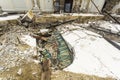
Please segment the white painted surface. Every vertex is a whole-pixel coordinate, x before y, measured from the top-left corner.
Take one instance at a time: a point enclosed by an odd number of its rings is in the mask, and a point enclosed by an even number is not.
[[[53,12],[54,11],[53,6],[53,0],[40,0],[40,6],[42,11],[45,12]]]
[[[120,25],[118,24],[106,21],[98,21],[94,22],[94,23],[100,27],[98,28],[102,28],[104,31],[104,29],[108,30],[113,33],[119,33],[120,31]]]
[[[29,35],[23,35],[21,39],[20,37],[21,40],[27,44],[32,47],[36,47],[37,46],[36,39],[32,37]]]
[[[120,25],[118,24],[107,22],[101,22],[99,27],[109,30],[114,33],[119,33],[120,31]]]
[[[81,73],[85,74],[94,75],[102,77],[112,77],[117,79],[118,80],[120,79],[120,69],[119,71],[120,65],[120,50],[119,50],[113,46],[103,38],[99,35],[90,31],[84,30],[86,29],[81,28],[78,26],[70,25],[66,25],[67,28],[65,28],[62,30],[61,31],[65,30],[64,31],[65,33],[63,35],[64,39],[72,46],[75,52],[75,57],[73,63],[65,69],[63,70],[72,72],[77,73]],[[70,31],[69,31],[66,29],[70,28],[68,29],[75,29]]]

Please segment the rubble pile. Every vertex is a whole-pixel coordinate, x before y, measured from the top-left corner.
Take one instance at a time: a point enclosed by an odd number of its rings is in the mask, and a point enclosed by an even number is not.
[[[41,14],[41,12],[37,13],[32,13],[36,11],[36,6],[38,5],[33,5],[32,11],[31,9],[25,14],[14,14],[3,12],[2,7],[0,7],[0,80],[120,80],[120,73],[119,69],[120,65],[120,23],[119,21],[120,17],[120,0],[103,0],[104,5],[96,5],[100,2],[89,0],[85,1],[79,0],[72,0],[73,8],[71,4],[61,1],[60,2],[60,14]],[[63,13],[62,9],[63,5],[67,7],[64,11],[71,5],[72,11],[69,12],[78,12],[76,13]],[[38,7],[40,11],[40,6],[38,6]],[[86,13],[90,11],[92,13]],[[95,13],[97,12],[102,14]]]
[[[60,25],[59,30],[61,31],[64,38],[72,47],[74,51],[74,59],[72,64],[63,70],[77,73],[82,73],[86,74],[99,76],[102,77],[110,77],[114,78],[118,80],[120,79],[119,70],[118,66],[120,66],[120,56],[119,58],[120,49],[119,51],[120,46],[117,46],[118,48],[115,47],[114,44],[110,43],[109,41],[113,42],[112,41],[111,39],[106,40],[105,37],[98,34],[92,31],[88,30],[87,30],[84,28],[81,27],[87,27],[90,25],[80,24],[68,24],[61,27]],[[104,28],[108,28],[113,26],[104,26]],[[114,31],[114,28],[110,29]],[[115,28],[115,24],[113,24],[114,26]],[[107,21],[106,24],[108,24]],[[101,27],[103,27],[102,25]]]
[[[36,58],[38,57],[36,49],[36,40],[30,36],[31,32],[27,29],[22,26],[9,26],[9,31],[5,32],[0,38],[0,72],[1,76],[0,74],[0,80],[2,77],[3,79],[1,80],[7,80],[3,78],[5,77],[5,78],[9,78],[11,77],[16,75],[17,74],[21,75],[22,73],[21,68],[19,71],[19,68],[26,67],[30,65],[33,66],[33,67],[30,67],[27,69],[31,70],[31,72],[29,73],[33,74],[32,72],[31,68],[35,70],[34,72],[35,74],[38,73],[36,70],[40,70],[40,66],[38,63],[39,63]],[[14,69],[13,74],[10,74],[12,68]],[[24,71],[23,75],[24,74],[26,75],[27,72]],[[39,67],[39,68],[34,67],[35,66],[35,65]],[[7,76],[4,75],[5,72]],[[30,44],[32,41],[32,45]],[[12,79],[12,80],[15,78],[13,77]],[[25,80],[24,78],[23,80]],[[12,76],[9,76],[10,75]],[[29,79],[29,76],[28,77]]]
[[[66,43],[60,33],[56,31],[55,32],[48,29],[42,29],[38,28],[34,29],[32,27],[26,28],[25,27],[16,25],[17,26],[9,26],[9,31],[6,32],[0,36],[0,72],[2,75],[1,75],[0,78],[3,77],[4,74],[9,74],[12,68],[13,69],[18,71],[11,75],[14,76],[17,74],[20,75],[24,72],[24,67],[21,69],[22,66],[29,66],[29,64],[33,65],[34,67],[34,64],[38,66],[39,65],[39,69],[37,67],[38,71],[40,68],[41,70],[42,71],[36,72],[37,73],[41,74],[42,73],[40,72],[43,71],[42,75],[47,74],[45,74],[46,70],[49,74],[50,73],[49,68],[52,67],[52,69],[62,69],[68,66],[72,63],[73,59],[72,60],[73,53],[69,49]],[[6,78],[16,79],[16,77],[5,76],[8,77]],[[42,69],[40,67],[41,65],[42,67]],[[44,77],[42,76],[43,79],[44,80]],[[37,64],[40,63],[42,63],[41,64]],[[23,73],[25,75],[26,71],[25,73]],[[48,62],[46,61],[49,60]],[[50,60],[50,64],[49,62]],[[30,66],[29,68],[31,68]],[[41,77],[40,75],[39,77]]]
[[[92,26],[104,31],[109,32],[107,33],[115,34],[120,36],[120,25],[119,24],[111,23],[113,22],[101,21],[97,21],[93,23],[92,22]]]
[[[120,36],[119,38],[120,34],[120,25],[119,24],[108,21],[98,21],[90,23],[89,27],[87,29],[92,31],[101,35],[105,38],[113,41],[120,42]]]
[[[5,32],[9,31],[8,24],[8,22],[1,22],[0,25],[0,36],[4,34]]]

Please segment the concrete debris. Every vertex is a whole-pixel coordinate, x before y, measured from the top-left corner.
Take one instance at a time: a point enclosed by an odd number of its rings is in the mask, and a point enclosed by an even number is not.
[[[36,47],[37,43],[36,45],[36,39],[32,37],[29,35],[23,35],[21,39],[21,41],[22,41],[26,44],[32,47]]]
[[[34,63],[39,64],[41,63],[40,60],[34,60],[33,59]]]
[[[38,80],[37,78],[41,79],[42,80],[46,80],[46,79],[50,80],[51,73],[51,69],[56,70],[63,70],[72,72],[77,73],[81,73],[103,77],[110,77],[118,79],[120,79],[119,70],[118,70],[120,66],[120,59],[119,55],[120,51],[115,47],[111,45],[108,41],[104,40],[105,36],[97,34],[99,32],[94,33],[91,28],[95,28],[103,30],[106,30],[115,35],[119,36],[120,30],[120,25],[105,21],[95,21],[96,17],[100,19],[101,19],[105,16],[94,14],[96,15],[90,14],[75,14],[77,13],[69,14],[57,14],[43,15],[39,17],[35,17],[35,15],[31,12],[33,11],[29,11],[22,17],[18,19],[19,15],[14,18],[10,18],[10,16],[6,17],[0,18],[2,21],[7,20],[15,20],[13,19],[20,21],[21,24],[18,27],[18,25],[13,26],[7,25],[7,27],[0,26],[0,33],[3,32],[0,36],[0,79],[9,79],[14,80],[12,79],[21,80],[27,80],[27,76],[26,78],[25,75],[29,76],[29,79],[34,80]],[[88,23],[84,24],[82,23],[80,24],[76,23],[72,23],[73,21],[75,22],[85,22],[83,21],[81,20],[88,18],[87,17],[91,19],[86,21],[84,21]],[[42,23],[42,21],[49,24],[49,28],[44,25],[42,26],[36,23],[38,22]],[[10,73],[13,69],[14,76],[11,76]],[[94,16],[94,22],[89,22],[89,21],[93,19]],[[114,41],[117,45],[119,42]],[[29,25],[34,25],[30,28]],[[53,16],[55,20],[51,21],[53,18]],[[87,29],[91,30],[91,31],[85,30]],[[30,72],[30,75],[27,73]],[[18,75],[17,77],[14,75]],[[25,27],[24,26],[27,26],[27,28]],[[5,75],[8,74],[7,76]]]
[[[40,54],[44,57],[42,58],[49,59],[50,59],[52,68],[57,69],[62,69],[66,67],[71,64],[72,60],[73,62],[73,56],[72,58],[73,54],[70,50],[65,41],[59,32],[55,31],[53,31],[50,36],[46,36],[46,34],[43,35],[43,32],[42,35],[34,36],[37,40],[37,44],[39,48],[37,49],[42,53]],[[42,51],[39,50],[43,49],[42,50]],[[42,49],[39,49],[40,48]]]
[[[31,10],[27,12],[21,19],[21,21],[27,20],[28,19],[32,20],[34,16],[33,12]]]
[[[72,55],[67,45],[59,32],[51,32],[51,30],[47,29],[40,29],[37,34],[32,34],[36,32],[32,32],[32,31],[29,27],[29,30],[22,26],[9,26],[10,28],[10,30],[2,35],[0,39],[1,44],[0,47],[0,55],[3,55],[1,56],[0,57],[0,66],[4,66],[6,68],[0,69],[4,72],[9,71],[11,68],[23,65],[23,64],[27,64],[31,62],[33,62],[37,64],[41,63],[41,64],[44,68],[46,64],[44,65],[43,66],[44,62],[43,61],[47,59],[49,60],[48,54],[52,55],[51,60],[49,66],[46,67],[50,68],[51,64],[53,68],[58,69],[62,69],[66,67],[71,64],[71,63],[73,59],[72,58],[71,59]],[[16,73],[19,75],[20,75],[24,74],[24,70],[23,72],[21,68],[20,67]],[[33,35],[38,35],[36,36],[31,36]],[[39,57],[39,55],[41,56],[42,54],[42,57]],[[42,75],[44,75],[47,73],[45,72],[46,73]],[[50,71],[46,72],[49,73],[49,72]],[[57,59],[58,57],[58,61]],[[65,54],[62,54],[63,53]],[[47,57],[44,57],[45,56]]]
[[[40,33],[44,34],[49,32],[49,29],[40,29]]]
[[[29,10],[27,13],[22,16],[20,16],[18,20],[16,21],[18,21],[20,25],[22,25],[26,27],[29,27],[30,23],[33,24],[35,20],[35,16],[33,12],[31,11],[33,10]]]
[[[85,29],[89,30],[98,34],[99,34],[105,38],[113,41],[120,42],[119,31],[120,30],[116,27],[119,27],[119,24],[114,23],[110,21],[94,21],[96,22],[91,22],[84,24],[79,24],[73,23],[72,25],[81,27]],[[113,30],[117,30],[117,32],[116,32]],[[99,26],[104,26],[102,27]],[[115,28],[114,26],[115,24]],[[108,25],[105,25],[106,24]],[[111,27],[111,28],[110,29],[110,27]]]
[[[20,68],[17,73],[19,76],[22,74],[22,69]]]
[[[102,30],[108,30],[108,32],[110,32],[114,34],[118,34],[119,36],[120,30],[120,25],[118,24],[113,23],[105,21],[96,21],[98,22],[93,22],[92,25]]]
[[[13,27],[11,27],[10,31],[7,32],[0,37],[0,44],[1,42],[0,49],[0,55],[3,55],[1,56],[0,57],[0,64],[1,62],[0,66],[5,66],[4,70],[5,68],[5,70],[12,67],[21,65],[21,61],[24,62],[27,60],[28,62],[32,60],[32,58],[30,58],[36,54],[35,50],[36,52],[36,42],[35,44],[36,40],[29,36],[23,36],[29,34],[30,34],[24,27],[16,26]],[[32,42],[29,42],[31,41],[32,39]],[[30,41],[29,40],[27,39],[30,39]]]

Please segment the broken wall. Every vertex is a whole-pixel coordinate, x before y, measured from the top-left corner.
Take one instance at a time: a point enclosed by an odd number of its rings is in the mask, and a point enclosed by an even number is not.
[[[105,2],[105,0],[74,0],[73,3],[72,13],[73,12],[84,12],[88,13],[89,12],[96,13],[97,11],[97,13],[102,10],[103,6]],[[97,8],[96,9],[96,7],[97,7]]]

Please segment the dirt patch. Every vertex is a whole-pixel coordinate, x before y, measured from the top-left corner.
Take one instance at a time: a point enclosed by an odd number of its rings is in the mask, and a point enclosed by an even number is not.
[[[103,78],[92,75],[78,74],[69,72],[61,71],[55,71],[57,72],[53,72],[52,75],[52,80],[115,80],[111,78]]]
[[[0,74],[0,78],[2,78],[4,80],[8,79],[13,80],[40,80],[41,78],[41,66],[39,64],[33,63],[27,63],[29,64],[24,64],[20,66],[11,68],[7,71],[5,71],[1,73]]]
[[[50,78],[48,79],[46,77],[47,76],[51,77],[49,76],[50,72],[48,70],[44,72],[43,71],[41,65],[30,61],[33,61],[33,55],[30,55],[33,53],[28,53],[29,50],[26,49],[30,49],[31,51],[31,47],[26,44],[19,44],[19,42],[16,37],[16,36],[19,37],[22,35],[27,35],[31,33],[35,33],[39,31],[40,28],[39,27],[34,29],[32,28],[24,28],[24,26],[9,26],[9,31],[5,30],[1,37],[0,38],[0,47],[5,45],[6,46],[2,49],[0,49],[0,55],[3,55],[1,56],[0,57],[0,64],[1,65],[7,68],[8,69],[4,69],[4,71],[0,71],[0,79],[4,80],[8,79],[9,80],[41,80],[41,75],[44,78],[45,75],[45,78],[47,79],[42,79],[45,80],[50,80]],[[62,71],[52,71],[52,73],[51,80],[114,80],[115,79],[109,78],[101,78],[93,75],[77,74],[69,72],[67,72],[60,70]],[[113,36],[113,39],[120,41],[117,36]],[[90,20],[95,18],[89,17],[90,19]],[[112,37],[110,34],[110,39],[112,39]],[[82,16],[80,20],[83,20]],[[95,32],[95,31],[91,29],[91,31]],[[100,32],[96,31],[96,33],[100,33]],[[27,53],[23,52],[26,50]],[[104,35],[108,36],[108,34],[106,34]],[[3,51],[5,52],[3,54],[2,50]],[[2,67],[0,66],[0,70]],[[102,33],[100,34],[105,34],[103,33],[101,32]],[[4,49],[5,49],[7,50],[4,51]],[[87,20],[87,18],[84,19]],[[17,51],[19,52],[14,52]],[[93,38],[92,40],[94,40]],[[19,61],[19,65],[18,63]],[[44,25],[43,26],[44,28]],[[15,43],[17,44],[14,44]],[[38,56],[37,57],[38,59]]]

